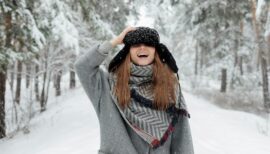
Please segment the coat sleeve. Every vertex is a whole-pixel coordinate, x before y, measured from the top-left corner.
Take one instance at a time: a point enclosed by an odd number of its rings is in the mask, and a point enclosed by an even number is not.
[[[191,130],[189,122],[189,117],[186,115],[180,115],[178,121],[172,134],[172,137],[170,151],[171,154],[194,154],[193,140],[192,137]],[[187,107],[180,85],[179,86],[179,98],[181,108],[185,109],[187,112]]]
[[[83,54],[76,59],[75,64],[75,71],[81,83],[81,84],[92,103],[97,114],[99,117],[99,108],[100,98],[102,91],[102,80],[101,75],[102,75],[101,71],[102,71],[99,67],[105,59],[107,56],[109,51],[112,50],[112,46],[110,42],[108,41],[102,42],[104,43],[94,45],[89,51]]]
[[[191,133],[189,122],[189,121],[188,117],[184,116],[180,116],[178,120],[179,120],[177,124],[176,125],[174,132],[172,134],[172,139],[171,143],[170,152],[172,154],[194,154],[193,142],[192,138]]]

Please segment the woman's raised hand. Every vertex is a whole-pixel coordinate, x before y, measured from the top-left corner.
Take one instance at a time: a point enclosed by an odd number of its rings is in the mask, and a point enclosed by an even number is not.
[[[109,42],[111,43],[114,48],[115,46],[123,43],[123,40],[126,34],[130,31],[132,31],[136,29],[135,27],[129,26],[127,27],[116,37]]]

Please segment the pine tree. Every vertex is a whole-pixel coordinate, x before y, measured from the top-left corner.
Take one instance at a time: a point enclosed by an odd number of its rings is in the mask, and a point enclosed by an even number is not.
[[[0,22],[4,24],[0,24],[3,25],[5,25],[4,30],[5,33],[3,35],[1,32],[1,42],[0,62],[0,66],[1,64],[0,71],[0,138],[2,138],[6,136],[6,132],[5,115],[5,103],[6,81],[7,76],[8,56],[8,51],[12,50],[11,49],[12,31],[11,32],[12,26],[12,12],[14,8],[16,5],[16,3],[6,1],[2,1],[0,2],[1,12],[1,19],[3,19],[4,20]]]

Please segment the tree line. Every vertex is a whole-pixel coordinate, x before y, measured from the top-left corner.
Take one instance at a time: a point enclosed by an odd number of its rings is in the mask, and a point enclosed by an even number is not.
[[[0,3],[0,138],[6,137],[7,133],[11,134],[21,130],[28,131],[28,125],[31,118],[38,112],[44,112],[47,106],[50,90],[50,85],[52,85],[56,97],[61,95],[61,85],[63,75],[69,74],[69,90],[76,87],[74,67],[74,62],[78,54],[87,51],[93,41],[100,39],[100,40],[112,37],[116,33],[123,29],[127,20],[127,17],[130,13],[129,9],[132,5],[122,0],[105,1],[105,0],[98,1],[76,0],[62,0],[58,1],[50,0],[1,0]],[[6,93],[11,93],[8,97]],[[31,97],[25,99],[28,95]]]

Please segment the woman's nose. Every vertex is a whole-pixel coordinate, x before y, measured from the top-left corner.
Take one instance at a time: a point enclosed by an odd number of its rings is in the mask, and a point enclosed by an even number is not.
[[[144,44],[140,44],[140,49],[144,49],[145,47],[145,45]]]

